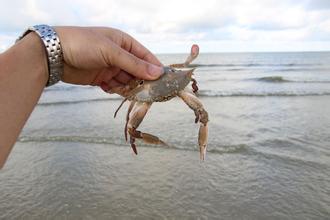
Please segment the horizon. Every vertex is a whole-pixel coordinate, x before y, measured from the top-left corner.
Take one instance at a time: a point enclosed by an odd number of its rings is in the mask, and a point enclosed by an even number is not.
[[[186,53],[192,44],[198,44],[203,52],[225,53],[240,52],[289,52],[312,51],[330,51],[330,1],[324,0],[305,0],[298,3],[291,0],[269,0],[260,2],[256,0],[197,0],[193,2],[186,0],[179,1],[169,0],[165,2],[161,1],[142,0],[138,2],[130,0],[117,1],[113,0],[101,0],[96,3],[91,0],[82,0],[78,2],[67,2],[63,0],[59,0],[55,3],[38,0],[13,0],[3,3],[0,9],[0,52],[4,51],[13,44],[18,36],[29,26],[36,24],[87,26],[104,26],[117,28],[131,35],[143,44],[151,51],[156,54],[163,53]],[[62,15],[57,15],[60,10]]]
[[[330,50],[324,50],[322,51],[210,51],[200,52],[200,56],[202,54],[218,54],[225,53],[223,54],[232,53],[234,54],[239,53],[330,53]],[[161,52],[159,53],[155,53],[155,55],[159,55],[176,54],[186,54],[189,52]]]

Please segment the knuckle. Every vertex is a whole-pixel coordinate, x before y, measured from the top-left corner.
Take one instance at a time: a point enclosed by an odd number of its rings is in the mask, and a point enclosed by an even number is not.
[[[132,67],[136,68],[136,70],[140,72],[140,71],[144,71],[144,70],[146,67],[146,63],[141,60],[137,57],[133,55],[130,55],[130,56]]]
[[[117,46],[111,45],[110,44],[110,49],[108,49],[109,57],[108,56],[109,64],[111,64],[111,66],[115,66],[121,59],[122,57],[122,53],[121,49],[116,47]]]
[[[139,75],[140,75],[142,76],[147,74],[148,68],[148,64],[142,61],[138,61],[138,65],[136,66],[140,67],[138,69]]]

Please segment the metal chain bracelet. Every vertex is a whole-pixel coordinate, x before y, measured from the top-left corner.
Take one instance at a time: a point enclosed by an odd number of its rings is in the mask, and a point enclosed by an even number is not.
[[[29,33],[33,31],[33,32],[37,33],[43,42],[46,50],[48,67],[49,77],[48,81],[46,85],[47,87],[53,85],[59,81],[61,80],[63,73],[63,55],[60,40],[57,34],[53,28],[47,25],[36,25],[31,27],[30,27],[18,38],[16,42],[20,40]]]

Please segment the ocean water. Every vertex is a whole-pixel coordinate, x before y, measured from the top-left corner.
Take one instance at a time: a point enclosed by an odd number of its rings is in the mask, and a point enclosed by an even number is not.
[[[141,125],[140,130],[155,134],[168,143],[168,147],[148,145],[138,141],[138,156],[134,155],[123,134],[127,104],[123,107],[115,120],[112,115],[122,100],[119,96],[106,94],[100,88],[73,86],[61,83],[46,89],[17,142],[4,169],[0,171],[0,219],[287,219],[330,219],[330,52],[286,53],[228,53],[202,54],[191,66],[196,67],[195,74],[200,89],[199,96],[209,113],[209,144],[205,162],[200,162],[197,143],[198,125],[194,124],[194,114],[180,99],[176,98],[165,103],[155,103]],[[165,54],[158,57],[166,64],[177,63],[185,59],[185,54]]]

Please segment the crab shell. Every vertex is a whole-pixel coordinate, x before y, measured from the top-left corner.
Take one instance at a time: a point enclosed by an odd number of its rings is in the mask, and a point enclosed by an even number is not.
[[[141,84],[130,92],[131,95],[128,95],[127,99],[131,101],[136,101],[152,103],[153,102],[161,102],[169,100],[174,97],[178,95],[179,92],[185,89],[192,79],[194,69],[184,70],[179,70],[169,67],[164,67],[164,73],[158,80],[154,81],[142,81]]]

